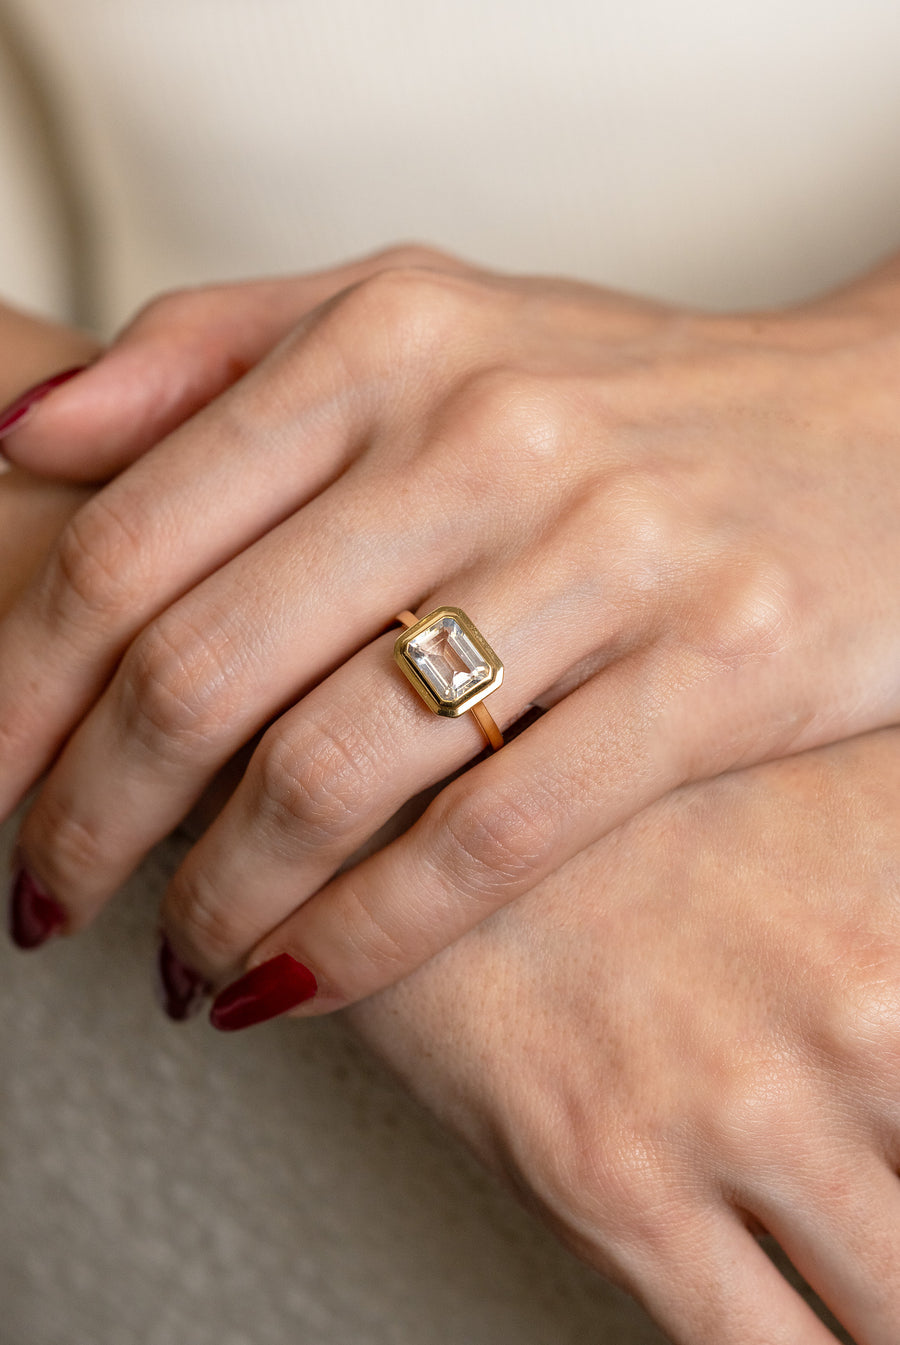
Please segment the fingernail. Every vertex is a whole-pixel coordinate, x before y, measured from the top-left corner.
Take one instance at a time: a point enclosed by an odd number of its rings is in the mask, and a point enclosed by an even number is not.
[[[159,1002],[167,1015],[174,1021],[186,1021],[198,1013],[211,989],[209,983],[176,955],[164,934],[161,938],[156,966],[157,974],[156,985]]]
[[[36,406],[52,391],[86,369],[87,365],[83,364],[62,371],[30,387],[4,409],[0,411],[0,440],[14,429],[20,427]]]
[[[214,1002],[210,1014],[210,1021],[214,1027],[222,1031],[233,1031],[261,1023],[278,1016],[315,996],[318,988],[316,978],[310,970],[288,954],[281,954],[254,968],[221,992]]]
[[[52,898],[24,867],[19,867],[12,882],[9,905],[9,934],[14,944],[21,949],[28,950],[38,948],[60,930],[66,924],[66,913],[56,900]]]

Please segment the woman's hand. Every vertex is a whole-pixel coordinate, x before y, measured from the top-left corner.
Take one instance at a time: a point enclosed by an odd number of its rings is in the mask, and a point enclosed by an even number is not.
[[[900,1075],[900,916],[896,800],[900,776],[900,733],[888,732],[677,791],[577,857],[406,981],[353,1010],[356,1025],[425,1100],[546,1215],[572,1248],[637,1295],[674,1340],[692,1345],[817,1345],[832,1340],[762,1254],[745,1226],[769,1228],[861,1345],[893,1344],[900,1312],[897,1234],[898,1079]],[[84,500],[85,491],[36,483],[12,471],[0,479],[0,608],[27,576],[39,546]],[[28,346],[30,320],[0,310],[0,346],[15,327],[9,357],[29,355],[1,390],[6,394],[93,353],[85,337],[48,328],[41,348]]]
[[[352,1009],[353,1022],[426,1104],[464,1137],[584,1259],[634,1294],[678,1345],[834,1345],[834,1339],[777,1272],[751,1234],[768,1229],[859,1345],[896,1345],[900,1315],[900,945],[900,731],[892,730],[676,791],[594,846],[400,984]]]
[[[569,283],[497,277],[417,254],[415,266],[384,258],[347,289],[345,273],[294,284],[321,301],[259,365],[106,487],[71,522],[39,580],[0,628],[0,813],[7,813],[57,757],[21,833],[22,852],[32,873],[64,910],[71,931],[86,925],[147,849],[182,817],[223,761],[270,720],[240,788],[172,881],[163,917],[179,955],[213,981],[242,964],[270,964],[227,1000],[216,1021],[230,1027],[288,1006],[318,986],[303,1012],[330,1010],[395,981],[505,902],[522,895],[596,839],[680,783],[892,722],[900,711],[900,622],[896,610],[900,333],[897,276],[890,270],[818,305],[786,314],[724,319],[681,313]],[[214,341],[216,300],[190,293],[150,311],[122,347],[56,394],[9,450],[91,418],[105,425],[105,471],[117,416],[125,460],[246,365],[246,346],[231,367]],[[475,724],[432,717],[391,663],[393,613],[457,604],[473,617],[507,665],[491,712],[506,727],[534,703],[554,708],[513,742],[450,783],[406,834],[347,872],[334,871],[411,796],[465,764],[482,746]],[[208,353],[186,363],[175,393],[154,421],[165,314],[173,332],[203,330]],[[149,403],[133,384],[144,329]],[[253,286],[229,294],[258,313]],[[256,349],[283,331],[283,308]],[[133,372],[120,388],[112,375],[123,359]]]
[[[817,1345],[832,1341],[746,1233],[776,1208],[781,1239],[862,1345],[889,1341],[900,1310],[892,1242],[897,1111],[900,962],[896,796],[900,772],[900,733],[886,733],[674,793],[592,848],[399,985],[353,1009],[354,1025],[439,1117],[462,1134],[579,1255],[634,1293],[676,1341],[697,1345]],[[76,507],[82,493],[10,473],[0,479],[0,539],[26,539]],[[25,571],[18,548],[0,570],[0,608]]]

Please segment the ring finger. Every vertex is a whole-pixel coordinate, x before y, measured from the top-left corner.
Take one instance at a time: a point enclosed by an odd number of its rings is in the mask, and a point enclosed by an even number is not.
[[[484,747],[483,735],[468,713],[452,721],[430,713],[393,664],[392,651],[399,631],[396,627],[356,655],[269,729],[231,801],[173,878],[163,913],[164,923],[185,958],[215,978],[244,957],[256,942],[300,906],[410,799],[455,771]],[[490,637],[506,654],[508,675],[490,702],[491,712],[505,728],[584,652],[571,642],[564,648],[554,644],[553,631],[560,626],[560,592],[526,593],[510,571],[475,585],[463,576],[421,604],[426,611],[443,605],[451,595],[475,616],[491,611]],[[538,620],[522,621],[523,603],[530,599],[541,612]],[[410,919],[415,920],[416,894],[409,892]]]
[[[234,387],[112,482],[71,519],[38,580],[0,626],[0,819],[9,814],[61,748],[74,727],[100,695],[126,648],[140,630],[184,594],[323,492],[381,435],[384,442],[410,444],[409,426],[395,423],[410,411],[396,385],[431,357],[443,334],[442,319],[435,317],[427,332],[401,330],[387,348],[372,320],[383,304],[369,282],[305,318],[290,339]],[[441,348],[442,393],[448,391],[474,356],[445,342]]]
[[[419,540],[365,589],[356,580],[357,547],[325,547],[319,514],[329,507],[346,520],[343,490],[372,504],[353,532],[363,551],[373,529],[390,527],[389,506],[347,483],[274,533],[199,589],[135,645],[100,704],[79,729],[46,782],[22,829],[20,848],[46,889],[66,905],[73,928],[86,923],[150,847],[183,816],[217,767],[276,711],[348,654],[367,623],[383,627],[385,614],[406,605],[410,571],[436,583],[429,569],[446,549]],[[234,799],[186,863],[172,887],[169,924],[181,954],[209,974],[220,974],[315,890],[410,797],[449,774],[478,752],[483,740],[468,714],[451,723],[428,712],[390,658],[397,628],[364,648],[269,728]],[[451,597],[491,617],[488,634],[504,651],[511,673],[490,704],[506,724],[590,649],[614,637],[623,603],[609,603],[604,634],[585,594],[581,613],[550,563],[539,567],[543,592],[515,566],[475,582],[464,574],[435,592],[426,607]],[[290,620],[259,621],[259,611],[285,611],[285,592],[297,591],[296,558],[316,538]],[[266,641],[252,646],[233,599],[235,589],[260,593],[253,627]],[[147,699],[147,661],[157,664]],[[145,646],[163,650],[163,668]],[[568,639],[553,638],[565,626]]]

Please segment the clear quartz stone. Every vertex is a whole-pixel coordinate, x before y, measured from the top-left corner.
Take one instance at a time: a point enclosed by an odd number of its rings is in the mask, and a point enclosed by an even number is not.
[[[408,654],[437,697],[444,701],[457,702],[477,687],[490,679],[491,668],[454,617],[445,616],[408,642]]]

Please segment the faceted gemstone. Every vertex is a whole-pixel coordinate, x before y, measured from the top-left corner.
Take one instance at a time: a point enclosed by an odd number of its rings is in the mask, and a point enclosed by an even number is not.
[[[491,678],[491,668],[454,617],[444,616],[408,642],[408,654],[436,696],[442,701],[456,703]]]

